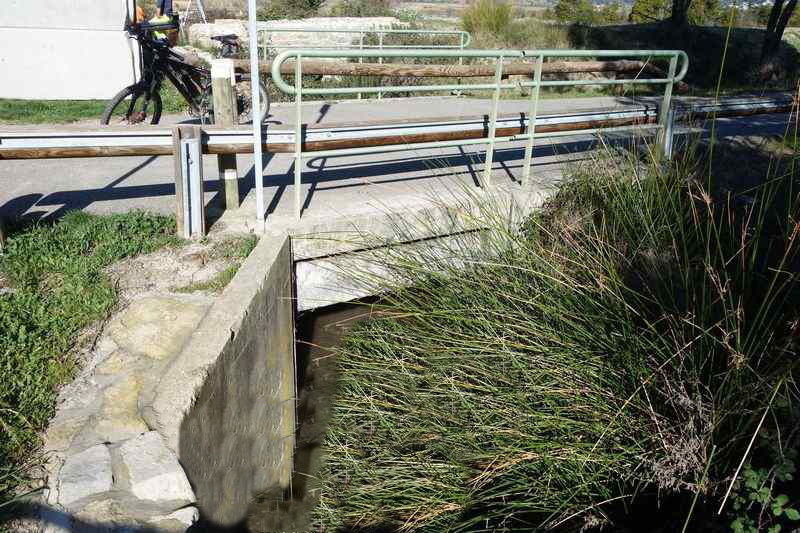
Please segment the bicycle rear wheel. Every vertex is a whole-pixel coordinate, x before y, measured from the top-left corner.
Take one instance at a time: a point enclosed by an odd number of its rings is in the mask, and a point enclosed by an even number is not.
[[[145,123],[158,124],[162,113],[162,101],[159,93],[154,92],[148,100],[144,91],[135,84],[122,90],[113,98],[109,102],[101,117],[101,125],[132,125]],[[145,103],[148,104],[145,110]]]

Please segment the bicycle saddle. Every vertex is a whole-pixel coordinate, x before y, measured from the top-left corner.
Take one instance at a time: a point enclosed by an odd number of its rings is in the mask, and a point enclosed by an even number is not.
[[[213,36],[210,38],[221,43],[227,43],[231,44],[238,41],[238,36],[234,34],[229,34],[225,35]]]

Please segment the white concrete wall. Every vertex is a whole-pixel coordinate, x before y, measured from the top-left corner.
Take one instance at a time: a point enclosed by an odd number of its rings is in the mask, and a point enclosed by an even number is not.
[[[136,66],[134,42],[130,42],[123,30],[129,7],[128,0],[0,0],[0,98],[41,99],[108,99],[125,86],[133,82]]]

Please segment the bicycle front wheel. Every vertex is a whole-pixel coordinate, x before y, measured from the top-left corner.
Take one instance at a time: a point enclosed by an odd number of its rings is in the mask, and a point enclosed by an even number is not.
[[[252,123],[253,118],[252,101],[250,96],[251,86],[251,82],[248,79],[237,84],[236,88],[237,92],[238,120],[239,124],[243,124]],[[269,94],[266,87],[263,82],[259,85],[260,105],[260,109],[258,115],[259,120],[263,123],[269,114],[270,104]]]
[[[158,124],[162,113],[162,102],[159,92],[152,93],[148,99],[146,92],[136,85],[132,85],[122,90],[113,98],[109,102],[101,117],[101,125],[113,125]]]

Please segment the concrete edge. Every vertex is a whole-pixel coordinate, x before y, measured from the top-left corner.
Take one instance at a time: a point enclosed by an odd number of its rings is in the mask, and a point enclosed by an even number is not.
[[[267,281],[272,266],[290,244],[288,233],[273,235],[263,235],[256,246],[222,294],[205,315],[195,332],[165,372],[158,384],[141,400],[140,411],[148,426],[161,434],[170,449],[179,455],[179,437],[182,419],[190,410],[197,394],[203,386],[209,370],[241,327],[246,316],[248,307],[244,302],[250,302],[259,292]]]

